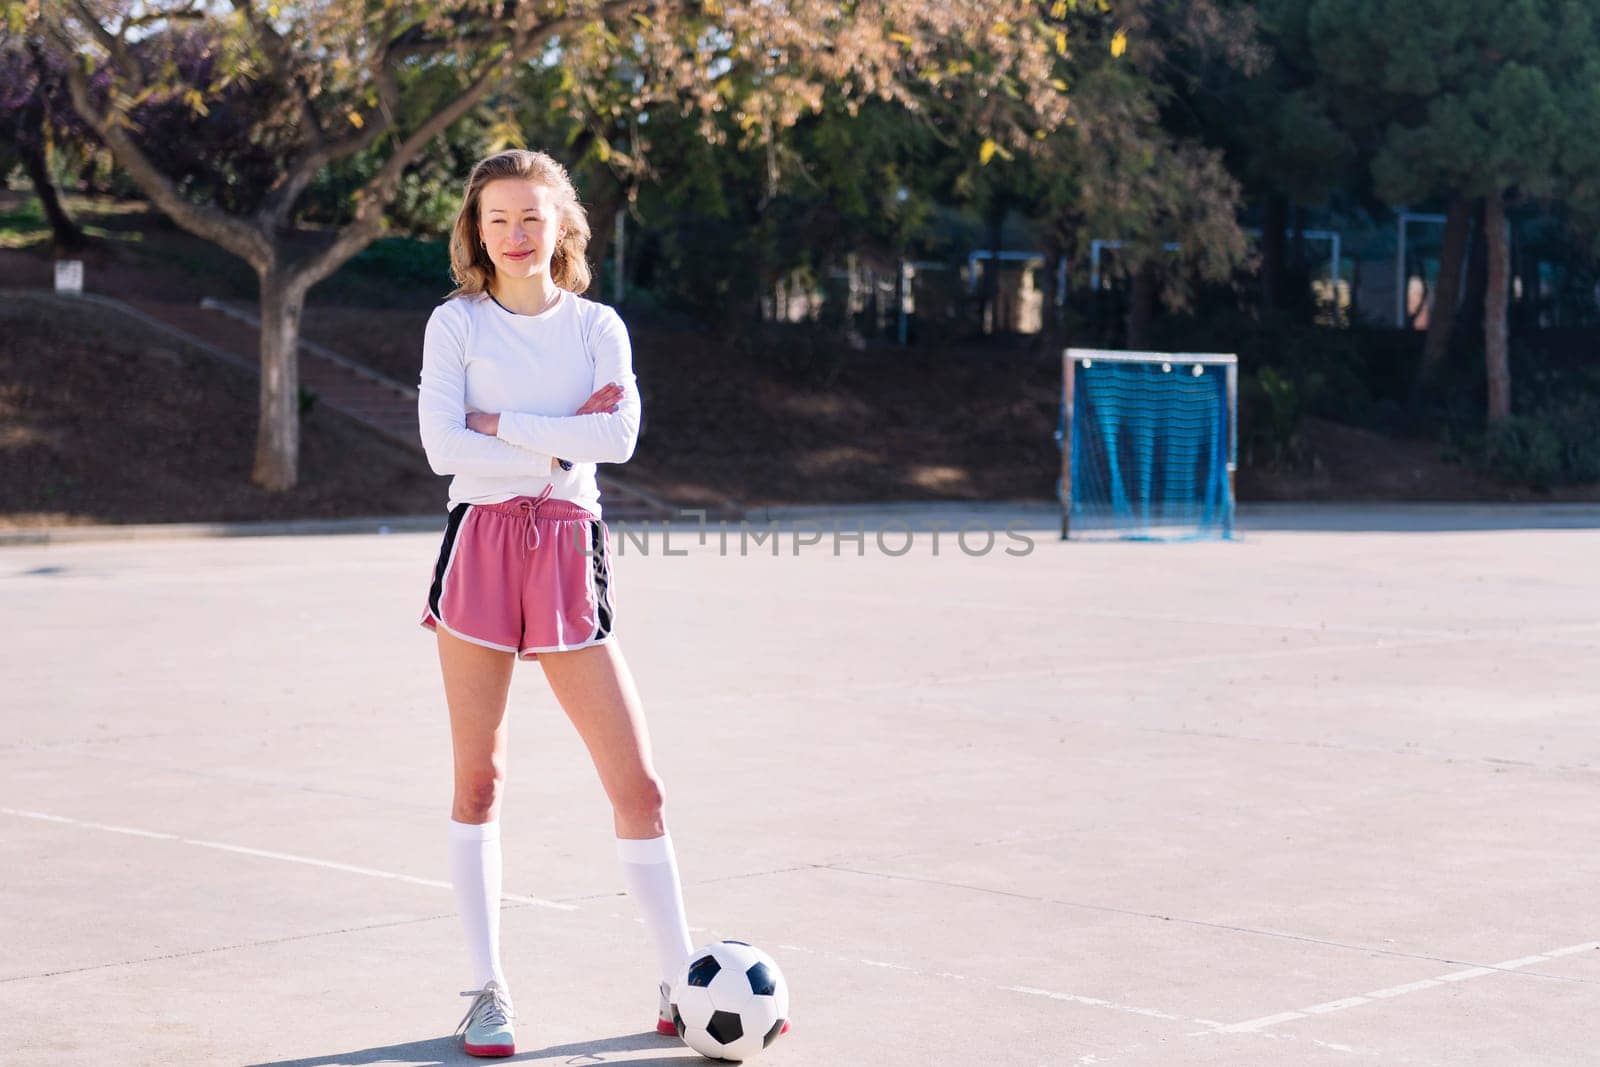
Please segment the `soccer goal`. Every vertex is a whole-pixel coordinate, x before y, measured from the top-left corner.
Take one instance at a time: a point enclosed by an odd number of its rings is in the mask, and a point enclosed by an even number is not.
[[[1152,540],[1222,539],[1232,537],[1237,446],[1237,358],[1230,354],[1191,354],[1110,351],[1072,348],[1064,353],[1061,421],[1057,436],[1063,450],[1060,487],[1063,538],[1114,538]]]

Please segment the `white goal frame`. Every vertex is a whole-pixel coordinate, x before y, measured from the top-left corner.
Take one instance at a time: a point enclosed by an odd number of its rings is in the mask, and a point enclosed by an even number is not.
[[[1095,361],[1213,366],[1225,366],[1225,386],[1228,407],[1227,510],[1231,517],[1236,502],[1235,492],[1238,446],[1237,355],[1221,353],[1177,353],[1068,348],[1063,351],[1062,378],[1062,453],[1059,497],[1062,511],[1061,540],[1069,540],[1072,499],[1072,448],[1075,414],[1075,366],[1081,364],[1088,367]],[[1231,535],[1231,518],[1226,532]]]

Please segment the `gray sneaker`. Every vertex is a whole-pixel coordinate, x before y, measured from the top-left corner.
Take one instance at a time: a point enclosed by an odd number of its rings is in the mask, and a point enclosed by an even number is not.
[[[491,980],[481,989],[463,992],[459,995],[476,998],[454,1032],[464,1035],[464,1051],[471,1055],[485,1057],[505,1057],[515,1054],[515,1041],[512,1023],[515,1013],[507,991],[497,981]]]

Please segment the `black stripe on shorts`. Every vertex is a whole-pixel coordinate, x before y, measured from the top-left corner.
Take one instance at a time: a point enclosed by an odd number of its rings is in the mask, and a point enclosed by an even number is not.
[[[439,556],[437,561],[428,601],[430,611],[435,619],[442,619],[440,604],[444,578],[460,526],[470,506],[469,502],[458,505],[450,512]]]
[[[603,522],[597,519],[590,524],[591,534],[591,554],[596,592],[598,624],[591,641],[598,641],[610,635],[613,625],[613,619],[610,594],[609,559],[606,553]]]

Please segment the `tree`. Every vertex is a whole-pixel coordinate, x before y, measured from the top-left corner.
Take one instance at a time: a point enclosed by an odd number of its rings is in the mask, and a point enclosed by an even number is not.
[[[300,314],[308,291],[381,234],[405,172],[434,138],[486,102],[522,64],[565,65],[581,79],[617,77],[633,90],[629,106],[671,98],[703,117],[708,138],[723,136],[712,117],[735,105],[740,129],[764,131],[786,128],[817,107],[828,86],[850,95],[906,99],[944,43],[953,39],[985,55],[987,62],[958,81],[964,90],[986,93],[1008,87],[1044,125],[1062,120],[1066,105],[1048,84],[1053,19],[1066,0],[1047,6],[1035,0],[878,0],[846,7],[821,0],[581,0],[507,5],[496,0],[369,0],[361,5],[233,0],[227,15],[201,0],[56,0],[30,12],[31,23],[65,58],[72,102],[147,196],[179,225],[247,260],[258,274],[261,306],[262,414],[252,480],[270,490],[288,489],[298,478],[297,347]],[[249,142],[274,144],[274,169],[254,210],[232,210],[192,198],[156,161],[149,139],[129,117],[134,105],[150,93],[177,92],[200,114],[210,96],[241,80],[268,92],[276,104]],[[369,150],[383,153],[383,162],[351,196],[348,221],[318,234],[296,233],[301,197],[322,169]],[[218,57],[214,82],[200,86],[175,85],[172,71],[152,62],[152,43],[180,23],[204,27]],[[84,61],[102,60],[110,74],[103,93],[94,90]],[[737,75],[759,89],[732,101],[720,86]]]
[[[637,7],[637,0],[615,0],[574,15],[538,20],[524,16],[502,20],[469,5],[382,5],[376,13],[346,5],[255,8],[249,0],[234,0],[232,16],[213,16],[200,4],[74,0],[42,9],[40,27],[64,54],[74,108],[91,124],[146,195],[177,224],[245,259],[258,273],[261,309],[261,418],[252,480],[269,491],[291,489],[298,476],[298,330],[306,293],[379,235],[405,170],[433,138],[484,99],[499,82],[505,64],[525,61],[558,34],[592,17]],[[275,105],[245,143],[212,144],[221,153],[269,143],[275,150],[270,180],[256,183],[247,202],[232,209],[193,198],[157,160],[159,146],[130,120],[130,111],[150,94],[179,94],[201,115],[214,95],[243,80],[270,94]],[[321,168],[379,144],[380,138],[391,143],[385,163],[353,196],[352,220],[310,247],[293,232],[298,201]],[[200,24],[218,59],[211,84],[175,85],[172,66],[159,64],[160,44],[178,23]],[[434,96],[402,93],[402,86],[432,88],[415,70],[437,65],[451,71],[449,90]],[[83,69],[83,50],[93,48],[113,72],[103,93],[96,93]]]
[[[1566,138],[1593,139],[1593,130],[1570,125],[1566,101],[1592,89],[1596,62],[1594,0],[1312,0],[1306,25],[1318,63],[1327,76],[1330,100],[1350,128],[1360,130],[1374,149],[1371,168],[1377,191],[1395,206],[1440,196],[1450,204],[1440,284],[1435,296],[1423,374],[1431,374],[1446,353],[1473,198],[1484,197],[1489,286],[1485,302],[1487,418],[1492,425],[1510,417],[1511,397],[1507,331],[1510,265],[1504,210],[1508,199],[1556,190]]]
[[[1167,107],[1169,122],[1207,144],[1222,147],[1228,171],[1237,177],[1247,199],[1261,205],[1260,270],[1260,303],[1265,311],[1311,309],[1309,289],[1294,290],[1287,282],[1289,251],[1287,233],[1302,208],[1324,203],[1335,189],[1351,181],[1355,156],[1353,140],[1329,112],[1305,25],[1310,0],[1268,0],[1252,5],[1259,20],[1261,51],[1251,54],[1247,63],[1225,50],[1204,46],[1185,50],[1179,64],[1189,72],[1183,108]]]
[[[1061,59],[1059,76],[1072,84],[1073,120],[1039,140],[1031,159],[1037,185],[1031,214],[1042,222],[1056,247],[1081,259],[1093,239],[1112,237],[1122,242],[1110,272],[1122,274],[1131,282],[1125,341],[1130,348],[1146,347],[1158,297],[1174,308],[1188,303],[1195,279],[1222,282],[1249,258],[1248,241],[1237,223],[1240,184],[1226,169],[1221,151],[1201,143],[1172,113],[1194,88],[1193,72],[1208,62],[1250,73],[1260,64],[1250,12],[1211,2],[1174,5],[1140,2],[1118,6],[1110,18],[1084,25],[1074,53]]]
[[[979,142],[1019,149],[1037,129],[1052,129],[1066,119],[1068,101],[1051,76],[1055,44],[1087,10],[1109,6],[1076,0],[1012,0],[929,4],[915,0],[882,0],[852,7],[786,4],[782,19],[771,21],[769,4],[715,6],[727,15],[709,36],[701,25],[688,35],[663,23],[619,47],[574,54],[574,67],[591,72],[572,87],[596,160],[615,174],[618,194],[600,203],[632,202],[643,191],[672,210],[680,232],[660,235],[663,252],[677,260],[702,309],[750,307],[792,266],[818,266],[831,238],[900,244],[919,205],[909,202],[916,181],[882,181],[905,175],[894,166],[933,134],[978,165]]]
[[[10,170],[14,161],[20,161],[36,192],[52,234],[53,244],[58,252],[76,251],[86,244],[85,235],[64,206],[52,170],[52,147],[59,137],[81,136],[69,107],[64,106],[61,71],[53,65],[37,42],[0,30],[0,114],[11,115],[11,121],[0,128],[0,173]]]
[[[683,117],[673,105],[656,105],[643,114],[638,134],[619,139],[627,151],[613,150],[606,164],[595,164],[597,184],[610,189],[609,203],[628,203],[643,227],[645,263],[650,266],[657,294],[677,301],[702,319],[749,323],[770,306],[778,283],[799,270],[815,277],[850,253],[874,250],[890,260],[909,250],[930,207],[927,185],[934,167],[920,167],[915,157],[932,139],[925,126],[898,103],[876,99],[848,102],[831,90],[816,113],[800,117],[793,127],[744,143],[732,116],[717,116],[730,142],[719,145],[706,141],[696,117]],[[601,210],[609,205],[607,192],[600,192]]]

